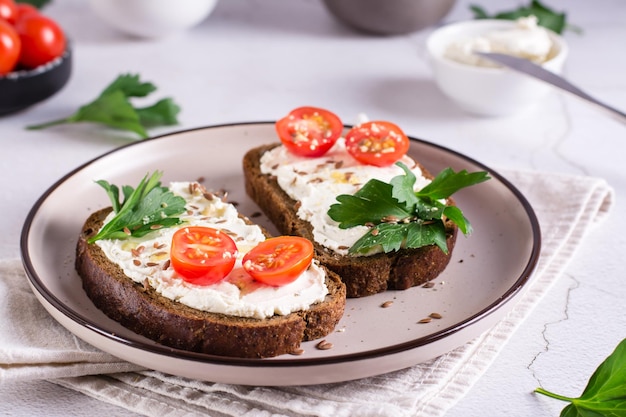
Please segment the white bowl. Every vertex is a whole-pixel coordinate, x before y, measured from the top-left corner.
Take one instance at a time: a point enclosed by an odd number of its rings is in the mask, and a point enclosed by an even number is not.
[[[495,30],[504,30],[514,28],[515,21],[486,19],[460,22],[447,25],[435,30],[427,40],[426,45],[433,71],[434,78],[441,91],[461,108],[471,114],[483,116],[500,116],[511,115],[528,109],[538,103],[551,91],[552,87],[540,81],[505,68],[482,67],[456,62],[444,56],[446,50],[452,42],[477,36]],[[562,37],[549,30],[549,35],[552,41],[552,48],[548,60],[541,65],[552,72],[561,73],[568,53],[568,48]]]
[[[206,18],[215,7],[218,0],[90,0],[91,7],[96,14],[106,22],[120,31],[139,37],[152,38],[162,38],[183,31],[196,25]]]

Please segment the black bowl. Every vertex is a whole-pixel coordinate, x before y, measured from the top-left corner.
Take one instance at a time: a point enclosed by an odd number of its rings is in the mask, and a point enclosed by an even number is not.
[[[19,111],[44,100],[56,93],[64,87],[70,77],[72,66],[72,56],[71,49],[68,47],[63,55],[48,63],[31,70],[17,70],[4,76],[0,76],[0,116]]]

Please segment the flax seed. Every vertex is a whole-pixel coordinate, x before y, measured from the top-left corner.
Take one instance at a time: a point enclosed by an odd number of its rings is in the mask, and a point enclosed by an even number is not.
[[[298,348],[293,350],[289,353],[292,355],[298,356],[303,354],[304,353],[304,349],[300,348]]]
[[[430,314],[429,317],[435,319],[441,319],[442,317],[442,315],[438,313],[434,312]]]
[[[317,344],[316,347],[317,349],[324,350],[328,350],[332,348],[333,346],[333,344],[325,340],[323,340]]]
[[[384,302],[381,305],[382,308],[387,308],[392,306],[393,305],[393,301],[391,300],[389,300]]]
[[[423,324],[429,323],[433,320],[429,317],[425,317],[427,318],[424,318],[418,321],[418,323]]]

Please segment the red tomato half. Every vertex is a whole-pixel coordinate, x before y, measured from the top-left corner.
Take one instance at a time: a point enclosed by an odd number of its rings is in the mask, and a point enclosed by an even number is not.
[[[17,33],[9,23],[1,19],[0,20],[0,76],[11,72],[15,67],[19,59],[21,47],[21,42]]]
[[[18,14],[17,7],[16,3],[12,0],[0,0],[0,19],[3,19],[12,24],[15,22]]]
[[[59,26],[51,19],[40,14],[27,14],[16,21],[15,28],[22,42],[22,50],[19,61],[21,65],[27,68],[34,68],[44,64],[58,57],[65,51],[66,43],[65,35]]]
[[[334,144],[342,133],[343,127],[341,120],[333,113],[323,109],[311,107],[301,107],[292,111],[284,118],[279,120],[276,124],[276,129],[279,137],[288,150],[295,154],[300,156],[315,157],[325,154]]]
[[[409,150],[409,139],[398,126],[390,122],[378,121],[373,121],[360,124],[352,128],[346,135],[346,147],[348,152],[361,163],[378,166],[387,166],[392,164],[399,160]]]
[[[235,242],[225,233],[219,230],[207,227],[193,226],[180,229],[174,233],[170,252],[171,264],[175,271],[186,281],[198,285],[208,285],[218,282],[228,275],[234,267],[237,255],[237,248]]]
[[[280,236],[263,241],[246,254],[243,259],[243,268],[257,281],[273,286],[279,286],[287,284],[294,281],[307,269],[311,262],[313,257],[313,246],[309,240],[303,238],[291,236]]]

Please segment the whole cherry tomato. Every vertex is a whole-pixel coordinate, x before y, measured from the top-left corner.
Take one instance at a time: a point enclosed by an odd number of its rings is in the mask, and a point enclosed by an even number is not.
[[[12,24],[16,21],[17,13],[18,15],[17,7],[16,3],[12,0],[0,0],[0,20],[3,19],[7,21]]]
[[[300,156],[315,157],[325,154],[334,144],[342,133],[343,126],[341,120],[333,113],[327,110],[311,107],[301,107],[292,111],[285,117],[279,120],[276,124],[276,129],[279,137],[286,148],[293,153]]]
[[[16,6],[17,12],[15,20],[16,22],[25,17],[30,15],[34,15],[39,14],[39,10],[35,7],[29,4],[25,3],[16,3]]]
[[[20,38],[22,45],[22,51],[20,55],[19,63],[27,68],[34,68],[44,64],[62,55],[65,50],[66,44],[65,36],[62,30],[52,19],[40,14],[27,14],[19,19],[15,24],[15,28]]]
[[[21,41],[15,29],[7,22],[0,19],[0,75],[4,75],[12,71],[15,67],[19,59],[21,47]]]
[[[360,124],[350,129],[346,135],[346,150],[356,159],[362,163],[377,166],[385,166],[393,164],[397,161],[408,151],[410,143],[408,138],[398,126],[392,123],[383,121],[373,121]]]
[[[290,236],[279,236],[281,237],[270,238],[260,243],[243,256],[243,269],[257,281],[273,286],[279,286],[287,284],[294,281],[308,268],[312,261],[314,249],[312,243],[308,240],[300,237]]]
[[[171,267],[186,281],[198,285],[208,285],[218,282],[227,276],[234,267],[237,255],[237,248],[235,242],[224,232],[213,228],[198,226],[192,226],[179,229],[173,235],[170,253]]]

